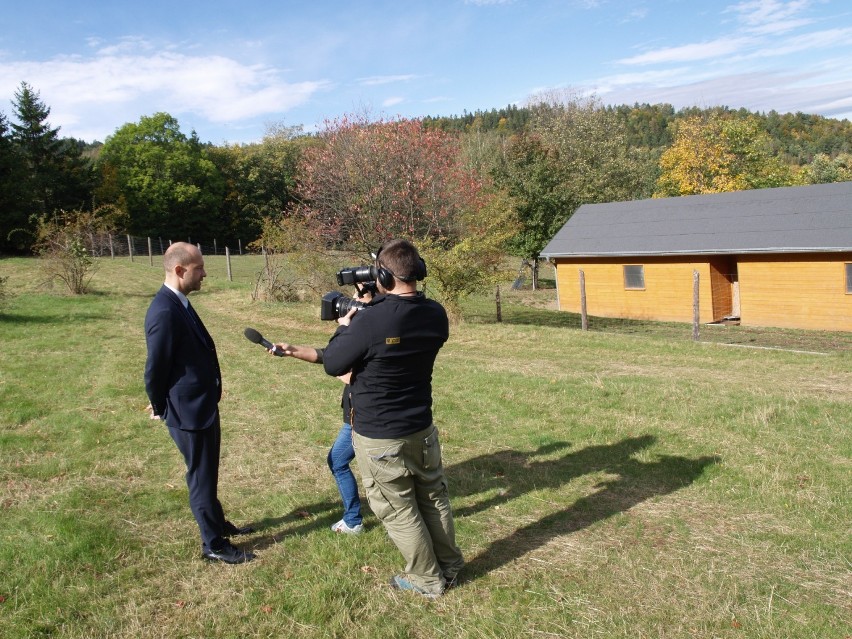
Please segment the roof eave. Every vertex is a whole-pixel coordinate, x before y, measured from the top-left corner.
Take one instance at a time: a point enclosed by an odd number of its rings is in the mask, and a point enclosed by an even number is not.
[[[692,251],[688,250],[655,252],[651,251],[641,252],[634,251],[628,252],[574,252],[568,253],[544,252],[539,255],[547,259],[558,258],[613,257],[640,257],[696,255],[694,256],[715,255],[773,254],[784,253],[833,253],[852,252],[852,247],[821,247],[817,248],[807,247],[771,247],[759,249],[736,249]]]

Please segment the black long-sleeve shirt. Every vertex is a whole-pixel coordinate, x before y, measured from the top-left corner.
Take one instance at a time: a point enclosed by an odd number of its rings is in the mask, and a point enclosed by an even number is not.
[[[339,327],[323,352],[323,364],[327,374],[337,376],[352,370],[351,399],[352,408],[350,418],[354,431],[370,438],[391,439],[407,435],[426,428],[432,423],[432,403],[431,382],[434,363],[437,353],[448,338],[449,328],[446,312],[440,304],[419,293],[413,296],[384,295],[378,297],[365,308],[357,312],[347,327]]]

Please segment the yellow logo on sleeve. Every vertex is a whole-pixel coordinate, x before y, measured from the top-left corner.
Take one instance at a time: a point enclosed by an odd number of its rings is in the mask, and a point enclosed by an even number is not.
[[[387,338],[386,339],[386,344],[391,345],[399,344],[400,342],[400,337],[389,337]]]

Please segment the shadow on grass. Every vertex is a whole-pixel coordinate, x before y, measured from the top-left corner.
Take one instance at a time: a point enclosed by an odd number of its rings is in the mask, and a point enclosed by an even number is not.
[[[531,325],[545,327],[582,329],[581,315],[577,313],[512,304],[503,306],[501,323],[511,325]],[[648,334],[664,332],[681,332],[686,336],[691,336],[691,325],[666,322],[656,322],[648,320],[589,316],[589,330],[594,332],[633,333],[641,333]],[[480,309],[469,309],[465,314],[465,319],[473,323],[497,324],[496,313],[486,312]]]
[[[634,459],[633,455],[657,441],[654,437],[647,435],[627,439],[612,445],[592,446],[566,455],[556,460],[534,461],[534,457],[568,447],[567,443],[551,444],[532,453],[505,451],[477,457],[448,468],[448,475],[453,483],[454,493],[460,496],[471,495],[494,488],[495,473],[504,488],[494,497],[454,510],[456,517],[464,517],[500,505],[531,491],[549,487],[557,487],[585,474],[605,472],[619,477],[598,484],[594,493],[515,531],[506,537],[492,541],[486,549],[469,561],[463,573],[464,581],[477,579],[548,543],[553,538],[579,531],[597,522],[626,511],[637,504],[654,497],[669,494],[689,485],[702,475],[706,468],[719,462],[719,457],[707,456],[694,459],[678,456],[661,456],[657,461],[643,462]]]
[[[290,512],[278,517],[268,517],[249,524],[261,534],[249,543],[253,550],[262,550],[280,542],[287,537],[311,532],[320,529],[328,529],[337,519],[336,511],[340,509],[340,501],[326,500],[311,504],[296,506]],[[267,531],[278,529],[283,526],[287,526],[285,530],[271,534]]]
[[[70,321],[68,314],[45,315],[32,315],[12,314],[0,312],[0,323],[7,324],[35,325],[38,324],[44,325],[53,324],[66,324]],[[109,320],[113,318],[109,315],[94,313],[79,313],[75,312],[73,316],[74,320],[90,321],[91,320]]]

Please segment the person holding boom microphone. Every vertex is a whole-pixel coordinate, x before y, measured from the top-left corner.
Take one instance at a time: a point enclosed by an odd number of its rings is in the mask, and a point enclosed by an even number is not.
[[[339,321],[340,325],[323,352],[323,364],[327,375],[339,376],[351,372],[350,398],[351,402],[350,423],[352,427],[355,452],[369,504],[406,561],[405,573],[392,576],[390,585],[434,599],[453,585],[464,564],[462,552],[456,544],[453,518],[437,430],[432,421],[432,394],[431,381],[435,358],[449,335],[448,317],[443,307],[417,290],[416,282],[426,276],[426,267],[413,243],[398,239],[385,243],[374,259],[379,295],[363,310],[354,309]]]
[[[199,290],[206,274],[200,250],[192,244],[181,242],[169,246],[164,255],[165,282],[152,301],[145,317],[147,356],[144,377],[151,419],[165,420],[169,433],[185,460],[190,506],[201,533],[203,559],[231,564],[245,563],[255,558],[255,554],[231,545],[228,537],[254,532],[251,527],[237,527],[226,519],[217,495],[221,435],[218,403],[222,394],[220,369],[214,342],[187,298],[190,292]]]

